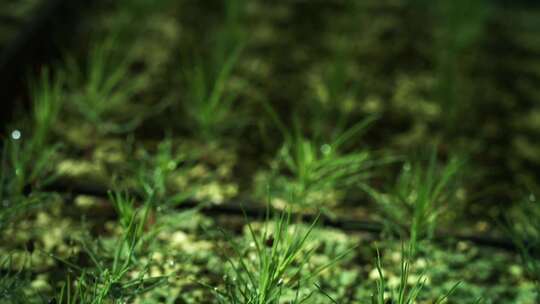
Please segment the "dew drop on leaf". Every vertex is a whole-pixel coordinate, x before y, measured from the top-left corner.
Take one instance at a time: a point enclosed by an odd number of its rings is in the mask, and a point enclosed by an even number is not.
[[[331,153],[332,149],[330,145],[328,144],[323,144],[320,148],[321,151],[323,155],[327,155]]]
[[[410,163],[405,163],[403,166],[403,170],[407,172],[411,170],[411,166]]]
[[[19,140],[20,139],[22,134],[21,134],[20,130],[15,130],[11,132],[11,135],[12,139],[17,140]]]

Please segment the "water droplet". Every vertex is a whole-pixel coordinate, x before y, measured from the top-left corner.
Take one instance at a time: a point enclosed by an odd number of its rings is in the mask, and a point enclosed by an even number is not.
[[[11,136],[13,138],[11,139],[18,140],[21,138],[21,134],[22,135],[20,130],[15,130],[11,132]]]
[[[320,149],[323,154],[323,155],[327,155],[331,153],[332,149],[332,147],[328,144],[323,144],[320,148]]]
[[[176,164],[175,162],[171,160],[171,161],[168,162],[167,167],[170,170],[174,170],[176,168]]]
[[[531,193],[528,198],[530,202],[535,202],[536,200],[536,198],[534,194],[532,193]]]
[[[403,170],[406,171],[410,171],[411,169],[411,164],[409,163],[405,163],[403,166]]]
[[[169,264],[171,267],[175,265],[175,261],[174,260],[170,260],[169,263]]]

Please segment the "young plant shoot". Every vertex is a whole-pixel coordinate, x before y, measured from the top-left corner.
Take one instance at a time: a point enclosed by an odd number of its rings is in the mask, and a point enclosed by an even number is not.
[[[437,228],[439,218],[449,206],[451,201],[455,199],[457,177],[463,162],[457,158],[451,158],[446,165],[437,164],[436,154],[432,153],[427,166],[423,166],[419,163],[412,164],[408,162],[404,164],[400,174],[392,190],[388,193],[381,193],[369,187],[365,189],[378,204],[392,230],[402,236],[409,235],[413,255],[415,254],[417,243],[422,240],[432,239]]]
[[[377,163],[372,157],[371,153],[366,150],[347,152],[342,151],[347,144],[359,137],[374,120],[373,116],[356,124],[329,141],[323,141],[307,138],[300,127],[300,122],[296,120],[293,130],[289,130],[267,104],[268,111],[281,131],[284,138],[284,142],[273,164],[273,171],[269,181],[276,197],[284,201],[292,193],[292,200],[304,207],[324,208],[337,202],[336,201],[343,198],[344,190],[356,185],[363,184],[370,175],[373,168]]]

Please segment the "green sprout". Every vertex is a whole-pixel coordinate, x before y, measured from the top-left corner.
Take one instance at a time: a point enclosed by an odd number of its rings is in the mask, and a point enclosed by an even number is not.
[[[231,75],[240,55],[240,47],[237,47],[229,54],[223,63],[214,63],[219,66],[210,67],[206,66],[202,61],[199,61],[185,73],[187,93],[186,101],[184,104],[185,110],[193,125],[198,135],[206,139],[214,137],[227,127],[226,123],[230,120],[236,96],[236,94],[227,90],[227,85],[230,80]]]
[[[63,92],[63,75],[58,75],[53,80],[48,69],[44,68],[38,79],[30,81],[32,109],[30,121],[23,126],[13,128],[8,136],[2,143],[2,153],[0,197],[17,196],[21,195],[27,187],[32,187],[33,190],[38,189],[51,182],[55,178],[52,174],[54,157],[60,145],[49,145],[52,130],[58,119],[64,97]]]
[[[377,249],[377,253],[376,267],[379,277],[377,281],[376,290],[372,298],[372,304],[384,304],[388,303],[405,304],[410,304],[417,303],[417,300],[420,295],[425,283],[426,278],[423,274],[419,276],[415,283],[409,286],[409,280],[411,272],[411,266],[412,256],[414,248],[412,247],[406,248],[402,243],[400,270],[400,280],[399,284],[395,290],[388,290],[388,285],[384,274],[380,255]],[[433,303],[438,304],[443,303],[456,289],[460,283],[458,282],[445,294],[437,298]],[[388,298],[384,296],[388,294]]]
[[[29,210],[37,207],[48,201],[50,195],[38,191],[50,183],[57,177],[53,174],[55,159],[60,145],[51,145],[50,140],[53,127],[57,121],[63,100],[63,81],[62,74],[53,79],[49,70],[45,67],[37,79],[30,81],[30,94],[32,105],[30,118],[24,126],[13,128],[7,138],[3,139],[1,144],[2,148],[0,162],[0,202],[2,206],[0,213],[0,230],[6,227],[21,215],[27,214]]]
[[[67,260],[54,256],[53,257],[66,265],[79,275],[74,280],[68,275],[67,280],[57,296],[60,303],[86,303],[90,304],[113,303],[124,303],[131,300],[140,295],[167,283],[167,276],[147,277],[148,267],[140,264],[137,254],[142,246],[144,231],[148,218],[151,204],[146,202],[139,210],[134,205],[134,200],[125,193],[113,191],[110,195],[111,201],[118,215],[119,223],[122,228],[122,234],[119,241],[113,240],[110,244],[98,239],[94,245],[82,239],[81,244],[84,251],[91,259],[93,267],[83,268]],[[112,251],[105,250],[108,246],[113,246]],[[138,273],[133,276],[133,272]]]
[[[243,15],[244,1],[240,0],[232,0],[225,3],[224,20],[209,35],[208,41],[210,46],[210,51],[190,59],[190,63],[182,72],[185,94],[182,104],[182,108],[189,120],[189,126],[193,131],[194,135],[205,140],[210,139],[214,140],[219,136],[242,125],[241,118],[233,115],[233,111],[237,105],[236,101],[238,92],[230,87],[234,70],[238,66],[239,59],[245,44],[245,36],[242,29],[241,20]]]
[[[393,189],[388,193],[382,193],[370,188],[365,189],[372,196],[379,205],[385,217],[397,230],[399,234],[409,233],[412,248],[416,248],[417,242],[425,238],[429,239],[433,237],[438,224],[438,218],[449,205],[449,201],[455,198],[456,190],[456,179],[463,162],[457,157],[451,158],[446,165],[440,166],[436,161],[436,154],[433,152],[426,168],[420,164],[405,163]]]
[[[374,120],[374,116],[359,122],[329,141],[322,141],[305,137],[297,120],[293,131],[289,131],[267,104],[267,108],[284,136],[284,143],[275,159],[274,173],[276,177],[271,180],[272,188],[279,192],[275,196],[283,198],[292,193],[293,199],[303,205],[308,204],[319,204],[318,201],[327,201],[337,198],[318,197],[325,193],[335,194],[335,191],[342,190],[361,184],[370,176],[372,168],[379,163],[372,159],[371,153],[365,150],[342,153],[344,146],[354,139],[359,137]]]
[[[38,153],[34,148],[32,138],[27,139],[23,137],[22,132],[17,129],[11,132],[10,138],[4,142],[2,172],[2,181],[4,185],[2,190],[4,196],[10,195],[17,196],[23,194],[29,186],[33,190],[38,189],[50,183],[55,177],[52,173],[54,161],[53,162],[58,146],[48,147]]]
[[[237,256],[235,259],[227,258],[232,269],[226,278],[224,289],[213,288],[218,303],[232,303],[275,304],[282,303],[285,298],[291,299],[288,303],[304,303],[313,295],[314,290],[301,295],[300,288],[317,276],[324,270],[336,264],[343,257],[350,251],[342,253],[328,263],[310,271],[308,275],[302,276],[302,270],[308,268],[309,258],[313,252],[314,248],[307,248],[307,242],[317,222],[317,218],[304,232],[297,226],[291,225],[291,214],[289,210],[283,213],[274,220],[272,225],[267,212],[267,220],[261,232],[257,233],[252,225],[248,222],[248,228],[252,246],[246,249],[232,240],[229,241]],[[255,250],[255,259],[248,258],[250,250]]]
[[[172,140],[166,139],[158,144],[157,149],[155,153],[150,153],[143,149],[140,161],[137,162],[137,167],[138,183],[142,189],[145,201],[153,202],[162,206],[173,206],[181,203],[193,195],[195,186],[188,189],[184,189],[180,192],[172,194],[168,186],[171,176],[179,170],[183,170],[188,168],[186,154],[174,152]]]
[[[85,63],[81,64],[71,57],[67,58],[67,72],[70,76],[67,82],[75,112],[102,133],[122,133],[134,129],[141,121],[143,117],[131,115],[128,105],[139,89],[142,79],[135,77],[130,77],[130,61],[129,56],[119,57],[115,54],[116,40],[113,36],[95,44],[91,48]]]
[[[54,125],[57,121],[65,99],[65,76],[58,72],[53,80],[49,68],[45,68],[42,72],[39,79],[30,82],[30,90],[32,105],[32,144],[36,151],[41,151],[49,139]]]

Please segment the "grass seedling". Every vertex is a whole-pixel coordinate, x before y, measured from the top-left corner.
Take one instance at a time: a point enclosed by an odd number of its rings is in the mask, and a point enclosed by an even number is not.
[[[130,131],[139,124],[142,119],[139,115],[126,118],[129,111],[127,105],[135,95],[142,79],[135,77],[130,77],[130,63],[129,56],[120,57],[115,52],[116,41],[114,37],[110,37],[92,46],[84,64],[80,64],[73,58],[67,57],[67,70],[70,76],[67,83],[76,112],[99,131],[103,133],[116,133]],[[114,122],[115,119],[124,119],[124,122]]]
[[[38,79],[30,81],[30,89],[32,106],[31,119],[20,128],[13,128],[7,138],[3,139],[2,146],[2,166],[1,171],[2,192],[1,196],[20,195],[26,187],[38,188],[50,182],[53,177],[49,174],[52,169],[52,159],[58,148],[58,145],[49,145],[52,128],[57,121],[64,97],[63,92],[63,76],[59,75],[53,79],[49,70],[45,68]]]
[[[34,190],[48,184],[55,178],[51,173],[55,154],[57,151],[57,146],[46,147],[41,150],[35,150],[33,138],[25,138],[20,130],[16,129],[11,132],[10,137],[3,142],[3,160],[2,168],[3,196],[18,196],[28,191],[28,189]]]
[[[411,271],[412,254],[414,253],[414,248],[410,246],[406,250],[404,245],[402,245],[401,255],[400,280],[398,287],[394,290],[388,290],[388,284],[384,275],[381,258],[378,250],[377,255],[376,266],[379,277],[377,281],[376,290],[372,298],[372,304],[384,304],[388,303],[403,304],[410,304],[417,303],[417,300],[420,295],[425,283],[425,276],[422,274],[410,287],[409,282]],[[459,284],[458,282],[445,294],[437,298],[433,303],[438,304],[442,303],[452,294]],[[388,298],[384,296],[388,294]]]
[[[305,303],[312,295],[314,291],[304,290],[306,294],[301,294],[301,288],[322,271],[333,265],[348,252],[343,253],[327,264],[303,276],[302,271],[308,268],[309,258],[313,252],[314,248],[307,248],[307,242],[316,224],[316,219],[305,231],[296,226],[291,225],[291,212],[284,212],[273,221],[273,228],[268,216],[261,233],[256,232],[253,226],[248,222],[248,228],[252,246],[247,249],[231,240],[230,243],[236,254],[236,259],[229,259],[229,263],[232,269],[225,282],[225,286],[223,290],[215,288],[214,290],[218,303],[267,304],[279,304],[288,298],[288,303]],[[250,258],[250,253],[254,250],[254,259]]]
[[[167,187],[170,177],[175,171],[184,169],[181,165],[187,167],[185,154],[179,153],[175,153],[172,142],[169,138],[159,143],[156,152],[153,154],[143,150],[142,160],[138,162],[137,173],[139,177],[139,184],[143,190],[144,200],[170,206],[179,204],[189,198],[194,192],[194,187],[190,189],[184,189],[180,193],[172,194],[169,193]]]
[[[207,139],[214,138],[227,128],[227,124],[230,120],[236,94],[227,90],[227,84],[230,80],[234,68],[238,60],[241,48],[236,46],[226,57],[222,63],[214,59],[210,59],[210,67],[201,60],[199,61],[185,73],[186,90],[187,96],[184,104],[184,108],[193,125],[194,129],[202,138]],[[221,57],[222,55],[215,54],[214,57]]]
[[[30,89],[32,104],[32,144],[35,151],[41,151],[49,139],[52,129],[57,121],[65,98],[64,94],[65,76],[59,72],[53,80],[49,68],[45,68],[42,72],[40,78],[36,81],[30,81]]]
[[[83,268],[66,260],[55,257],[79,274],[74,282],[68,275],[67,281],[57,297],[61,303],[88,303],[92,304],[111,303],[125,303],[135,297],[167,282],[167,276],[152,277],[147,278],[147,267],[141,264],[136,255],[142,243],[143,235],[151,205],[147,203],[139,210],[134,205],[134,200],[124,193],[114,192],[110,194],[111,201],[117,212],[120,224],[122,228],[122,234],[119,241],[113,240],[109,245],[98,239],[93,245],[82,239],[81,243],[82,247],[93,263],[93,267]],[[137,268],[138,272],[135,276],[129,274]],[[111,251],[105,249],[113,247]]]
[[[52,79],[48,69],[44,69],[39,78],[30,82],[32,109],[31,116],[24,128],[14,128],[2,142],[2,148],[0,170],[0,202],[2,206],[0,213],[0,230],[19,215],[23,214],[31,208],[36,207],[46,200],[46,195],[37,193],[35,191],[48,184],[55,178],[53,171],[54,159],[59,146],[50,144],[50,139],[53,126],[57,121],[63,100],[63,84],[62,75],[57,75],[56,79]]]
[[[369,188],[365,189],[376,201],[390,224],[397,228],[398,234],[409,234],[413,255],[418,241],[425,238],[429,239],[433,237],[437,224],[438,217],[442,214],[455,193],[455,187],[457,176],[463,162],[457,158],[451,158],[445,166],[438,165],[436,159],[436,154],[432,153],[427,168],[419,164],[405,163],[394,187],[389,193],[383,194]]]
[[[241,19],[243,15],[244,1],[238,0],[224,2],[225,9],[223,21],[209,34],[208,43],[209,50],[204,52],[203,58],[198,55],[190,60],[191,64],[183,71],[183,80],[186,94],[182,106],[189,119],[189,124],[196,136],[205,140],[215,139],[221,134],[232,129],[238,128],[241,124],[238,116],[233,118],[233,111],[238,92],[230,89],[230,85],[234,70],[238,63],[245,41],[241,23]]]
[[[284,193],[293,193],[293,199],[301,204],[315,202],[317,194],[341,190],[364,181],[371,174],[370,169],[377,164],[372,158],[368,151],[363,151],[344,153],[340,152],[344,146],[355,138],[358,138],[361,134],[374,119],[373,117],[364,120],[356,124],[331,140],[326,142],[305,137],[297,120],[293,131],[289,131],[270,107],[266,105],[268,110],[284,136],[284,143],[276,159],[276,177],[273,182],[276,189],[282,192],[275,195],[283,197]]]

